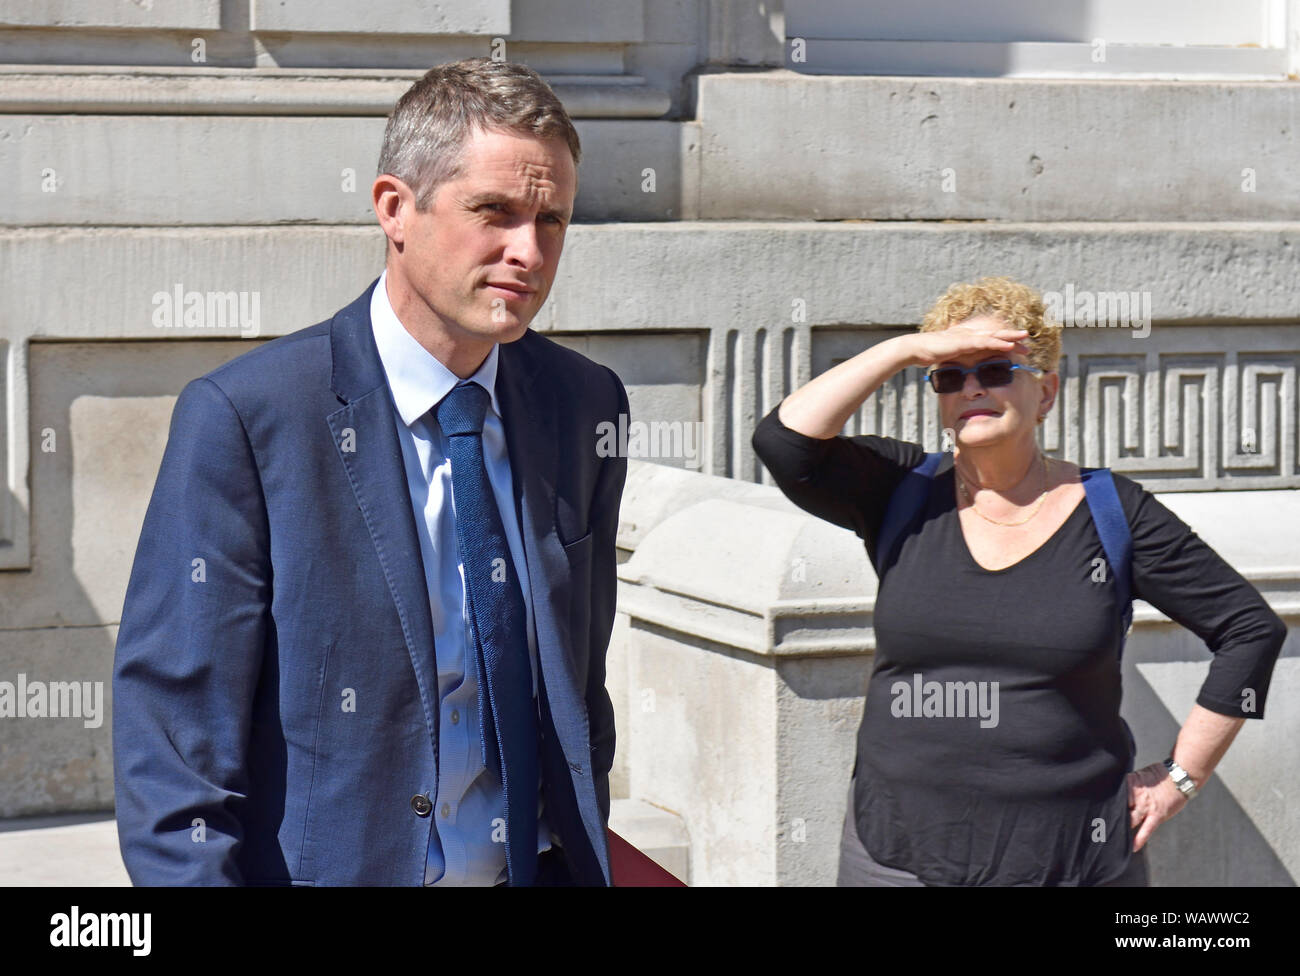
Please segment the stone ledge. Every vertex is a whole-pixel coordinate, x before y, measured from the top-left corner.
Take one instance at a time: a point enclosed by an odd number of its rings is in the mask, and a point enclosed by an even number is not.
[[[876,648],[871,624],[877,582],[858,536],[799,510],[774,487],[751,486],[743,493],[730,489],[723,479],[685,470],[660,467],[631,459],[621,516],[620,546],[636,550],[618,569],[620,611],[628,614],[634,626],[650,625],[701,645],[741,651],[763,658],[867,654]],[[1168,492],[1156,496],[1256,587],[1280,616],[1300,624],[1300,563],[1277,541],[1275,525],[1300,525],[1300,489],[1256,492]],[[1170,618],[1146,602],[1135,600],[1134,628],[1143,630],[1171,623]],[[1271,513],[1268,525],[1248,515],[1248,508]],[[675,510],[662,506],[663,498],[672,499]]]
[[[138,67],[111,68],[62,66],[43,69],[13,65],[0,68],[0,114],[42,114],[319,116],[388,116],[401,94],[425,72],[416,69],[385,71],[358,69],[219,69],[184,70]],[[650,86],[641,77],[630,75],[552,75],[546,78],[573,118],[658,118],[670,109],[670,94]]]
[[[1051,290],[1072,281],[1078,288],[1151,290],[1154,319],[1166,327],[1207,323],[1243,329],[1262,322],[1297,322],[1296,282],[1300,280],[1300,223],[1067,223],[673,221],[572,225],[553,291],[533,324],[541,332],[591,332],[773,327],[791,321],[791,298],[805,296],[807,325],[859,327],[912,325],[950,282],[997,271]],[[0,299],[0,334],[82,338],[159,338],[165,333],[150,326],[150,294],[178,280],[190,288],[262,289],[263,336],[281,335],[305,327],[354,298],[382,269],[382,235],[370,215],[364,223],[234,227],[201,225],[170,227],[0,226],[0,251],[12,273]],[[178,330],[167,338],[195,338]]]
[[[252,225],[300,222],[374,224],[369,192],[385,131],[385,108],[372,115],[233,115],[172,115],[0,114],[0,171],[9,172],[12,188],[0,209],[0,222],[11,225]],[[698,177],[698,134],[694,123],[628,118],[579,118],[574,122],[584,147],[574,211],[577,220],[666,220],[695,215]]]
[[[1055,80],[818,76],[781,70],[751,73],[722,72],[698,75],[698,117],[704,138],[701,218],[1091,220],[1295,220],[1300,218],[1300,182],[1293,177],[1298,137],[1295,124],[1296,86],[1288,82]]]

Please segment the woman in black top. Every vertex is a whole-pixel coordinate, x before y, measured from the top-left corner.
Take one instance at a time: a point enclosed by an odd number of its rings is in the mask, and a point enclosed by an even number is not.
[[[1046,321],[1038,293],[1005,279],[985,279],[972,285],[954,285],[926,317],[919,333],[886,340],[828,371],[788,397],[757,426],[752,443],[785,495],[810,513],[857,532],[878,569],[876,543],[887,502],[906,472],[925,457],[920,445],[879,436],[842,437],[838,432],[866,398],[907,365],[964,368],[938,380],[940,418],[954,445],[933,481],[919,529],[904,538],[878,589],[874,618],[877,652],[860,728],[840,884],[1083,885],[1126,883],[1146,867],[1132,856],[1206,781],[1246,718],[1259,718],[1286,627],[1254,588],[1150,493],[1123,475],[1112,475],[1132,536],[1132,592],[1203,638],[1215,657],[1172,753],[1173,770],[1160,762],[1133,773],[1134,746],[1120,709],[1121,610],[1090,511],[1076,464],[1047,458],[1036,445],[1035,430],[1053,404],[1059,387],[1060,327]]]

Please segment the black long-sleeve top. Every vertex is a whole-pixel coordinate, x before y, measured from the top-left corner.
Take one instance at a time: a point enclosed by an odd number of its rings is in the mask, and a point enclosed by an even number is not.
[[[877,862],[912,872],[927,884],[1093,885],[1122,874],[1132,850],[1126,774],[1133,769],[1134,741],[1120,713],[1121,610],[1108,572],[1100,583],[1095,567],[1106,557],[1085,499],[1043,546],[1010,567],[991,571],[976,564],[960,530],[950,456],[938,469],[919,531],[906,538],[878,590],[873,618],[877,649],[858,737],[854,815],[863,844]],[[1149,492],[1123,474],[1113,476],[1133,539],[1131,591],[1204,640],[1215,656],[1196,702],[1213,712],[1261,719],[1271,674],[1287,628],[1254,587]],[[862,539],[872,566],[887,501],[907,471],[925,458],[921,445],[881,436],[811,438],[787,428],[774,408],[753,432],[753,447],[787,497],[809,513],[853,531]]]

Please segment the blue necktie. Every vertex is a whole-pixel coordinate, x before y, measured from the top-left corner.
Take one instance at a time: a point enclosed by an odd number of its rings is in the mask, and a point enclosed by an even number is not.
[[[501,517],[486,471],[481,433],[490,398],[483,386],[468,381],[458,384],[435,408],[437,421],[449,443],[456,531],[465,580],[471,633],[469,643],[476,659],[483,750],[487,769],[500,774],[506,805],[506,860],[511,886],[533,884],[537,872],[538,734],[524,600],[511,557]]]

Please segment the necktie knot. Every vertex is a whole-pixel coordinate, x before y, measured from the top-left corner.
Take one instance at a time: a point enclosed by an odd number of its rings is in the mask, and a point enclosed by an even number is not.
[[[490,399],[488,392],[476,382],[464,381],[452,389],[434,409],[440,427],[446,436],[481,433]]]

